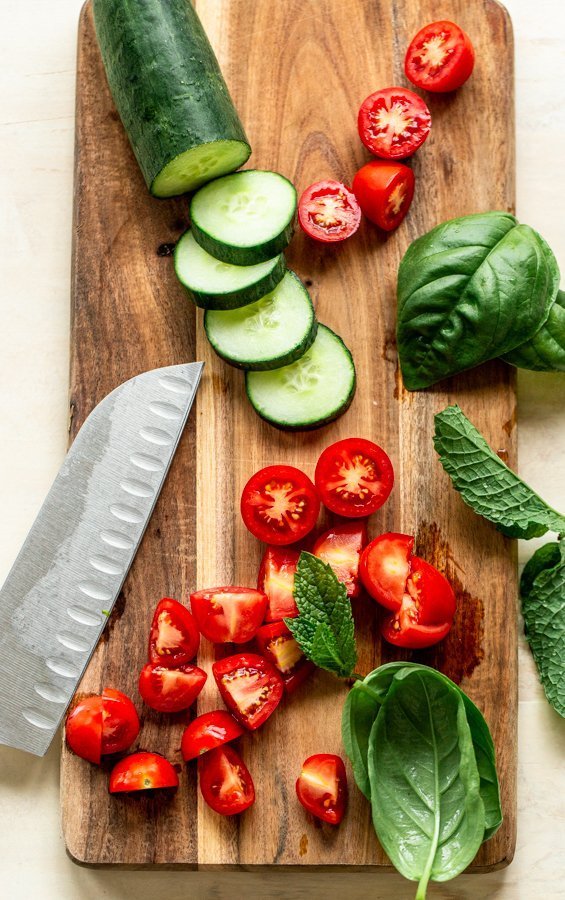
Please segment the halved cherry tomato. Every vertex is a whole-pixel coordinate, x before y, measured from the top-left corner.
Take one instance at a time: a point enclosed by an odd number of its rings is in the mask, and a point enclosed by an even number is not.
[[[243,730],[239,723],[228,713],[223,710],[217,710],[200,715],[189,724],[183,733],[181,745],[181,752],[184,760],[187,761],[196,758],[213,749],[238,738],[243,734]]]
[[[313,554],[330,565],[338,579],[346,586],[348,597],[355,597],[359,595],[360,589],[358,574],[359,561],[361,552],[367,542],[367,526],[365,520],[357,520],[336,525],[321,535],[313,546]]]
[[[209,589],[193,593],[190,597],[192,613],[201,632],[207,639],[215,643],[233,642],[238,643],[245,643],[252,639],[263,621],[267,605],[267,597],[265,593],[251,588],[229,586]]]
[[[365,99],[358,113],[358,129],[361,140],[367,149],[376,156],[387,159],[402,159],[413,155],[428,137],[431,125],[431,114],[425,102],[416,94],[410,90],[402,87],[392,87],[374,92]]]
[[[140,726],[137,712],[131,700],[125,694],[112,688],[105,688],[102,695],[95,695],[80,699],[69,712],[66,722],[66,737],[69,747],[76,755],[100,765],[101,756],[117,753],[129,748],[139,733]]]
[[[241,500],[241,512],[244,523],[250,532],[261,541],[277,545],[286,545],[299,540],[309,533],[315,525],[319,510],[320,502],[314,486],[309,478],[300,470],[294,467],[285,465],[277,465],[264,468],[254,474],[244,487]]]
[[[222,815],[234,815],[242,812],[251,806],[255,799],[254,785],[250,773],[239,755],[230,745],[226,744],[211,750],[201,757],[198,764],[200,780],[200,787],[204,800],[214,811]]]
[[[297,797],[304,808],[318,818],[333,825],[339,824],[342,820],[345,812],[347,801],[347,778],[344,764],[340,757],[332,754],[315,754],[304,761],[301,772],[296,784]]]
[[[102,742],[101,749],[102,755],[112,754],[124,751],[129,748],[136,738],[140,729],[139,718],[135,707],[130,698],[121,692],[111,688],[105,688],[102,695]]]
[[[266,594],[268,601],[267,609],[264,617],[267,622],[281,620],[286,617],[291,618],[298,616],[298,609],[293,597],[294,578],[300,555],[300,551],[287,548],[267,546],[261,562],[258,578],[258,588]]]
[[[190,662],[196,655],[199,646],[200,636],[192,615],[188,609],[176,600],[169,598],[163,598],[157,606],[152,621],[149,640],[149,662],[170,668],[174,668]]]
[[[300,225],[304,232],[314,239],[324,243],[343,241],[357,231],[361,220],[361,211],[355,195],[342,183],[331,180],[324,180],[310,185],[301,195],[298,206],[298,217]]]
[[[283,679],[286,692],[291,693],[305,680],[315,667],[305,656],[283,620],[264,625],[257,631],[256,640],[262,654],[271,661]]]
[[[126,756],[115,765],[110,775],[109,793],[130,792],[167,788],[175,788],[179,785],[178,775],[169,761],[164,757],[156,753],[143,751]]]
[[[66,740],[69,747],[76,755],[95,764],[100,764],[102,751],[102,731],[103,701],[102,696],[91,696],[80,699],[71,709],[67,717],[65,727]]]
[[[217,684],[224,702],[239,722],[247,729],[254,730],[261,726],[275,710],[283,696],[284,684],[282,678],[271,663],[263,657],[256,654],[246,653],[227,657],[214,663],[212,669]]]
[[[207,679],[207,673],[196,665],[186,665],[171,669],[158,664],[147,663],[141,671],[139,681],[139,693],[146,704],[157,711],[167,713],[175,713],[189,708],[194,702],[201,691]]]
[[[367,592],[379,603],[390,610],[396,611],[400,608],[410,570],[409,560],[414,546],[414,538],[408,535],[396,533],[386,533],[379,536],[369,543],[361,555],[359,567],[359,574],[363,585]]]
[[[415,179],[412,169],[402,163],[373,160],[362,167],[356,174],[353,181],[353,189],[358,200],[362,211],[369,220],[385,231],[391,231],[398,227],[406,215],[413,199]]]
[[[394,482],[394,472],[388,455],[376,444],[368,440],[360,438],[350,438],[336,442],[325,449],[318,460],[315,471],[315,479],[316,487],[324,505],[336,514],[352,518],[366,517],[381,507],[389,496]]]
[[[447,92],[455,90],[465,83],[473,71],[475,58],[473,46],[467,34],[453,22],[443,20],[431,23],[422,28],[411,41],[405,57],[405,72],[408,79],[416,86],[431,92]]]

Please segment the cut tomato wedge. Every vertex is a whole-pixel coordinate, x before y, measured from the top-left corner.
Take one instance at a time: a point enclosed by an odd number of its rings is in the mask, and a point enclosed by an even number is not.
[[[198,757],[219,746],[236,739],[243,734],[243,730],[239,723],[228,713],[223,710],[216,710],[201,715],[194,719],[187,727],[182,735],[181,750],[185,762]]]
[[[268,603],[264,619],[268,622],[296,617],[299,613],[293,596],[294,578],[300,555],[300,551],[287,548],[268,546],[265,551],[262,559],[258,577],[258,589],[266,594]]]
[[[241,512],[244,523],[250,532],[261,541],[277,545],[285,545],[298,541],[311,531],[315,524],[319,513],[320,502],[314,486],[309,478],[300,470],[291,466],[277,465],[264,468],[254,474],[243,489],[241,501]]]
[[[371,597],[388,609],[396,611],[400,608],[410,570],[409,560],[414,546],[414,538],[408,535],[396,533],[386,533],[377,537],[366,546],[360,558],[359,572],[362,584]]]
[[[315,472],[316,487],[324,505],[334,513],[351,518],[367,517],[382,506],[390,494],[394,481],[394,472],[388,455],[377,444],[362,438],[350,438],[336,442],[325,449],[318,460]]]
[[[361,140],[367,149],[376,156],[387,159],[401,159],[409,157],[423,144],[429,134],[431,126],[431,114],[425,102],[411,90],[400,87],[392,87],[374,92],[365,99],[358,113],[358,129]]]
[[[68,746],[78,756],[95,764],[100,764],[102,752],[102,735],[103,701],[102,696],[82,697],[73,705],[67,716],[65,727],[65,735]]]
[[[121,692],[112,688],[105,688],[102,695],[102,755],[107,755],[125,751],[135,741],[140,729],[139,718],[135,707],[131,699]]]
[[[142,698],[147,705],[160,712],[167,713],[175,713],[189,708],[194,702],[202,690],[207,679],[207,673],[197,666],[187,665],[172,669],[158,664],[148,663],[142,669],[139,680],[139,691]]]
[[[443,20],[428,24],[419,31],[412,40],[408,48],[405,59],[405,72],[408,79],[417,87],[433,92],[449,92],[457,89],[465,83],[473,71],[475,58],[473,46],[469,37],[457,24]]]
[[[179,783],[177,774],[171,763],[164,757],[156,753],[143,751],[128,756],[122,759],[116,764],[111,772],[109,786],[110,793],[133,792],[177,787]]]
[[[252,805],[255,799],[255,792],[252,778],[247,768],[238,753],[230,746],[226,744],[211,750],[199,759],[198,767],[201,793],[206,803],[216,812],[222,815],[233,815],[241,813]]]
[[[280,621],[264,625],[257,631],[256,640],[261,652],[275,667],[283,679],[286,692],[291,694],[311,673],[315,667],[304,655],[301,649],[284,622]]]
[[[199,629],[206,638],[215,643],[223,643],[227,642],[244,643],[252,639],[263,621],[267,605],[267,598],[264,592],[250,588],[230,586],[209,589],[190,594],[191,609]]]
[[[337,825],[342,821],[347,803],[347,778],[344,764],[339,756],[331,754],[315,754],[304,761],[301,772],[296,784],[296,788],[298,799],[305,809],[318,818],[333,825]]]
[[[337,242],[345,240],[357,231],[361,220],[361,211],[355,195],[342,183],[331,180],[324,180],[310,185],[301,195],[298,206],[298,218],[302,230],[311,237],[323,243]]]
[[[367,525],[364,519],[336,525],[322,534],[315,543],[313,549],[313,554],[330,565],[336,576],[346,587],[348,597],[355,597],[359,595],[360,589],[358,573],[360,554],[367,542]]]
[[[214,676],[224,702],[239,722],[247,729],[254,730],[261,726],[275,710],[283,696],[284,684],[282,678],[271,663],[262,656],[250,653],[233,655],[214,663],[212,668]]]
[[[169,598],[163,598],[159,603],[155,611],[151,627],[149,641],[149,661],[166,667],[173,668],[189,663],[196,655],[199,646],[200,636],[193,618],[189,610],[176,600]]]
[[[396,229],[404,219],[410,207],[414,193],[415,178],[412,169],[402,163],[382,160],[373,160],[362,167],[356,174],[353,181],[353,189],[365,216],[376,225],[387,232]]]
[[[111,688],[105,688],[102,694],[81,698],[72,708],[67,717],[66,724],[66,739],[70,748],[75,754],[96,764],[100,764],[102,756],[114,754],[128,749],[135,740],[140,730],[139,718],[135,707],[130,698],[121,692]]]

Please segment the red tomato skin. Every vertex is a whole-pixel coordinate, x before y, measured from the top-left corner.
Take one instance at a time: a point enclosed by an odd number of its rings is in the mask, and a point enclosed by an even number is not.
[[[284,692],[284,682],[276,669],[265,657],[251,653],[241,653],[225,658],[214,663],[212,667],[213,674],[224,702],[239,723],[249,730],[256,730],[270,717],[279,704]],[[257,693],[267,688],[268,693],[251,712],[241,709],[234,695],[238,679],[245,679],[249,688],[257,683]]]
[[[431,126],[431,114],[424,100],[412,91],[402,87],[392,87],[374,92],[363,101],[358,114],[358,130],[361,141],[371,154],[384,159],[404,159],[412,156],[427,139]],[[408,136],[401,139],[396,133],[390,140],[384,135],[376,133],[376,123],[375,108],[382,108],[388,112],[392,106],[397,106],[406,111],[411,131]]]
[[[177,774],[170,762],[164,757],[156,753],[142,751],[127,756],[120,760],[114,767],[110,775],[109,789],[110,793],[131,792],[164,788],[177,788],[179,783]]]
[[[207,679],[207,673],[196,665],[186,665],[173,669],[155,663],[147,663],[141,671],[139,679],[139,692],[146,705],[159,712],[166,713],[175,713],[190,708],[202,690]]]
[[[390,459],[383,449],[371,441],[361,438],[348,438],[336,442],[325,449],[319,457],[315,471],[315,480],[316,488],[324,505],[335,514],[350,518],[365,518],[381,507],[390,495],[394,482],[394,472]],[[345,471],[359,455],[362,463],[368,461],[375,478],[365,479],[365,484],[374,486],[374,490],[370,489],[367,496],[356,497],[351,493],[349,500],[343,492],[343,498],[331,486],[339,477],[339,471]]]
[[[266,594],[268,602],[265,617],[266,622],[275,621],[298,616],[298,609],[294,600],[293,593],[294,578],[300,555],[300,551],[285,547],[267,546],[261,561],[257,587]]]
[[[447,578],[432,565],[425,560],[417,556],[412,556],[410,562],[410,579],[420,596],[420,603],[419,624],[425,626],[435,626],[452,621],[456,611],[456,600],[454,592]],[[433,598],[433,602],[429,602],[428,598]]]
[[[360,558],[359,573],[362,584],[369,595],[384,607],[393,611],[399,610],[402,603],[406,581],[410,573],[410,565],[409,561],[414,544],[414,537],[398,533],[386,533],[377,537],[366,546]],[[394,555],[395,563],[393,572],[383,571],[383,561]]]
[[[71,709],[67,716],[65,727],[66,740],[69,747],[76,755],[93,763],[99,765],[101,761],[102,749],[102,732],[103,702],[101,696],[91,696],[80,699]]]
[[[429,626],[414,624],[403,626],[398,630],[393,627],[396,617],[393,615],[386,618],[381,628],[381,634],[386,641],[398,647],[409,649],[423,649],[432,646],[446,637],[452,626],[452,621],[445,622],[441,625]]]
[[[320,501],[313,483],[302,471],[292,466],[277,465],[266,467],[255,473],[249,480],[243,490],[241,500],[241,514],[245,525],[250,532],[261,541],[279,546],[287,545],[299,541],[313,529],[319,513]],[[305,504],[298,511],[299,519],[293,521],[288,514],[282,526],[267,525],[264,515],[261,519],[260,509],[266,506],[264,488],[275,484],[277,490],[287,484],[292,486],[291,494],[292,502]],[[294,512],[298,509],[294,506]]]
[[[135,707],[131,699],[121,692],[111,688],[105,688],[102,695],[103,706],[102,723],[102,755],[110,755],[127,750],[137,738],[140,728],[139,718]]]
[[[475,61],[475,54],[472,42],[467,34],[453,22],[442,20],[423,27],[412,40],[407,50],[404,65],[406,77],[416,86],[433,93],[441,93],[454,91],[463,85],[468,79],[472,73]],[[455,45],[452,49],[449,64],[444,66],[434,75],[430,75],[423,71],[424,67],[418,63],[422,46],[426,38],[442,32],[448,36],[451,43]]]
[[[298,206],[298,220],[303,231],[310,237],[322,243],[329,243],[340,242],[352,236],[358,229],[361,219],[361,211],[355,195],[342,183],[331,180],[324,180],[310,185],[301,195]],[[324,213],[323,205],[328,204],[328,211],[331,216],[331,207],[333,203],[337,203],[339,223],[332,226],[326,227],[316,222],[316,216]]]
[[[153,618],[150,631],[148,656],[149,662],[171,668],[175,668],[189,663],[197,654],[200,641],[200,635],[192,614],[184,605],[171,598],[162,598],[157,606]],[[179,633],[181,640],[180,645],[160,647],[159,642],[160,631],[166,632],[168,628]]]
[[[349,522],[335,525],[320,536],[314,545],[312,553],[330,565],[341,582],[345,584],[348,597],[353,598],[360,595],[360,586],[358,574],[359,561],[361,552],[367,543],[367,525],[366,520],[355,519]]]
[[[280,674],[284,682],[285,692],[289,694],[294,692],[307,678],[311,674],[315,667],[304,655],[298,646],[286,624],[282,621],[275,621],[262,626],[257,633],[256,641],[260,651],[273,665]],[[285,668],[281,668],[281,662],[284,658],[284,646],[292,640],[292,653]]]
[[[243,734],[243,729],[240,725],[230,714],[223,710],[217,710],[202,714],[189,723],[183,734],[181,744],[181,751],[184,761],[190,761],[222,745],[238,738]]]
[[[414,195],[415,179],[413,170],[402,163],[379,160],[373,160],[362,167],[356,174],[353,181],[353,189],[363,213],[369,220],[385,231],[389,232],[395,230],[401,223],[408,212]],[[402,192],[401,207],[395,215],[393,208],[389,213],[389,209],[396,192]]]
[[[319,819],[330,824],[337,825],[342,821],[347,805],[347,778],[344,764],[340,757],[332,754],[316,754],[306,759],[303,764],[301,773],[296,782],[296,790],[299,801],[306,810]],[[307,779],[310,771],[316,780],[327,778],[329,787],[332,780],[336,782],[337,794],[328,796],[322,792],[318,783],[313,787]]]
[[[214,643],[246,643],[252,639],[263,621],[267,606],[267,595],[261,591],[250,588],[231,586],[226,586],[199,591],[190,595],[192,613],[203,636]],[[224,603],[231,604],[232,614],[228,615],[222,605],[222,597]],[[235,620],[230,623],[231,615]]]
[[[200,789],[206,803],[216,812],[225,816],[238,814],[246,810],[255,802],[255,792],[252,777],[240,756],[229,744],[225,744],[208,752],[199,759],[198,764]],[[232,794],[222,798],[222,788],[231,777],[234,770],[241,786],[232,789]]]

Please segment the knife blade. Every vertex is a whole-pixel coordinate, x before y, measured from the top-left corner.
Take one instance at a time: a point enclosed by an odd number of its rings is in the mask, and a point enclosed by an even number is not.
[[[191,363],[153,370],[139,375],[119,386],[96,406],[79,431],[0,592],[0,742],[41,756],[46,752],[101,635],[141,541],[186,424],[201,377],[203,363]]]

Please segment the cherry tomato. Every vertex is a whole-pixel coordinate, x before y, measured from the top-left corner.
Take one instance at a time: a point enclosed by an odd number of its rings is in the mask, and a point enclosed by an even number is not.
[[[367,97],[361,106],[358,116],[358,129],[361,140],[367,149],[376,156],[387,159],[402,159],[413,155],[428,137],[431,125],[430,111],[422,98],[410,90],[400,87],[392,87],[377,91]]]
[[[353,189],[358,200],[362,211],[369,220],[387,232],[396,229],[406,216],[413,198],[415,181],[412,169],[402,163],[373,160],[362,167],[356,174],[353,181]]]
[[[66,722],[66,739],[71,750],[77,755],[99,765],[102,756],[124,751],[129,748],[138,735],[140,727],[137,711],[131,700],[123,693],[111,688],[105,688],[102,694],[83,698],[76,703],[69,713]]]
[[[130,698],[121,692],[111,688],[105,688],[102,695],[102,755],[112,754],[124,751],[129,748],[136,738],[140,729],[139,718],[135,707]]]
[[[318,517],[320,502],[314,486],[309,478],[300,470],[294,467],[285,465],[276,465],[264,468],[254,474],[244,487],[241,500],[241,512],[244,523],[250,532],[261,541],[277,545],[286,545],[299,540],[311,531]]]
[[[455,90],[464,84],[473,71],[475,58],[473,46],[469,37],[459,26],[449,21],[438,21],[427,25],[418,32],[409,45],[405,59],[405,72],[408,79],[416,86],[431,92],[447,92]]]
[[[213,749],[238,738],[243,734],[243,729],[235,719],[228,713],[222,710],[217,710],[200,715],[187,726],[182,736],[181,749],[183,759],[187,761],[196,758]]]
[[[336,525],[321,535],[313,546],[313,554],[331,566],[338,579],[346,586],[348,597],[355,597],[359,595],[360,591],[358,572],[360,554],[367,542],[367,528],[365,520],[356,520],[351,522]]]
[[[195,665],[187,665],[172,669],[158,664],[147,663],[141,671],[139,681],[139,693],[146,704],[157,711],[165,713],[175,713],[188,708],[192,705],[201,691],[207,679],[207,673]]]
[[[337,825],[342,821],[347,803],[347,778],[344,764],[340,757],[332,754],[315,754],[304,761],[301,772],[296,784],[297,797],[304,808],[318,818],[333,825]]]
[[[267,605],[267,597],[263,592],[250,588],[229,586],[209,589],[190,594],[191,609],[199,629],[206,638],[215,643],[233,642],[238,643],[245,643],[252,639],[263,621]]]
[[[126,756],[115,765],[110,775],[109,793],[130,792],[167,788],[176,788],[179,783],[177,773],[169,761],[164,757],[156,753],[143,751]]]
[[[293,597],[294,578],[300,555],[300,551],[287,548],[268,546],[265,551],[262,559],[258,577],[258,588],[266,594],[268,602],[265,618],[267,622],[296,617],[299,612]]]
[[[301,195],[298,206],[298,217],[300,225],[305,233],[316,240],[326,243],[343,241],[357,231],[361,220],[361,211],[355,195],[342,183],[331,180],[324,180],[310,185]]]
[[[257,631],[256,640],[261,652],[275,667],[283,679],[286,692],[291,694],[311,673],[315,667],[305,656],[283,620],[264,625]]]
[[[149,641],[149,661],[170,668],[174,668],[190,662],[196,655],[199,646],[200,636],[192,615],[188,609],[176,600],[164,597],[159,603],[155,611],[151,627]]]
[[[102,696],[91,696],[80,699],[71,709],[66,720],[65,730],[66,740],[69,747],[76,755],[93,763],[100,764],[102,751],[102,733],[103,701]]]
[[[282,698],[284,686],[283,680],[272,664],[265,658],[256,654],[246,653],[227,657],[214,663],[212,669],[217,684],[224,702],[239,722],[247,729],[254,730],[261,726],[275,710]]]
[[[316,487],[324,505],[334,513],[351,518],[366,517],[381,507],[389,496],[394,482],[394,473],[389,457],[379,446],[372,442],[361,438],[350,438],[336,442],[325,449],[318,460],[315,471],[315,479]]]
[[[255,799],[254,785],[250,774],[242,759],[230,745],[226,744],[211,750],[201,757],[198,764],[200,780],[200,787],[204,800],[214,811],[222,815],[234,815],[242,812],[251,806]]]
[[[410,566],[409,561],[414,545],[414,538],[408,535],[393,533],[385,533],[372,540],[364,550],[360,558],[359,573],[363,585],[368,593],[380,604],[392,611],[396,611],[400,608],[405,590],[406,583],[410,573]]]

